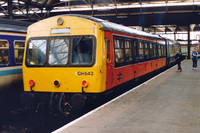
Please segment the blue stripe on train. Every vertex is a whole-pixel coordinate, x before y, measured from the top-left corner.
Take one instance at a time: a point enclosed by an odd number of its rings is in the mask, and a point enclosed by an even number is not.
[[[14,69],[10,70],[6,70],[0,71],[0,76],[5,76],[18,74],[22,74],[22,69]]]

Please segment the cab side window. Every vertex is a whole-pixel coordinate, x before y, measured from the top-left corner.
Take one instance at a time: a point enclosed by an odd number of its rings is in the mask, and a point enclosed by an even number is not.
[[[8,41],[0,41],[0,65],[8,64],[9,62],[9,46]]]
[[[107,58],[106,62],[109,63],[110,61],[110,40],[107,39],[106,42],[106,46]]]

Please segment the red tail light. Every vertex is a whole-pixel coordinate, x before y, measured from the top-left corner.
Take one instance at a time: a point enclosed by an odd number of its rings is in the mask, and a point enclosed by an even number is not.
[[[29,84],[32,88],[35,84],[34,80],[30,80],[29,83]]]
[[[88,82],[84,80],[82,83],[82,85],[84,88],[88,87]]]

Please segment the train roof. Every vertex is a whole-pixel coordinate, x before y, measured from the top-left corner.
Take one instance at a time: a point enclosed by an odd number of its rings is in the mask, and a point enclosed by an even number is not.
[[[0,31],[12,32],[16,32],[25,33],[27,32],[27,28],[31,23],[19,21],[12,20],[8,19],[0,18]]]
[[[119,24],[113,23],[108,21],[93,17],[84,15],[76,14],[67,14],[63,16],[70,16],[79,17],[91,20],[100,24],[104,30],[108,30],[120,32],[133,35],[142,36],[152,38],[159,39],[163,39],[160,36],[148,33],[141,31],[136,30],[132,28],[127,27]],[[58,16],[62,16],[64,15],[60,15]]]
[[[171,44],[176,44],[180,45],[181,44],[177,41],[164,37],[161,37],[164,39],[168,41],[170,45]]]

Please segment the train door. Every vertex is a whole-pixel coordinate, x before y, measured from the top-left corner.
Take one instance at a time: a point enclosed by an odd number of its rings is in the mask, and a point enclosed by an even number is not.
[[[170,54],[169,45],[169,41],[165,40],[166,44],[166,54],[167,52],[166,56],[167,62],[166,60],[167,65],[170,65]]]
[[[113,80],[113,62],[110,57],[110,40],[108,39],[106,39],[106,45],[107,57],[106,64],[107,68],[106,83],[106,88],[107,90],[111,88],[112,88]]]
[[[156,57],[155,69],[158,69],[158,60],[159,56],[158,49],[158,44],[156,42],[154,46],[155,46],[155,51],[153,51],[157,54],[155,55]]]
[[[136,78],[137,76],[138,70],[137,72],[138,68],[138,65],[137,65],[139,61],[138,52],[137,40],[133,40],[133,46],[132,44],[133,48],[133,59],[134,63],[133,67],[134,73],[134,77],[132,78]]]

